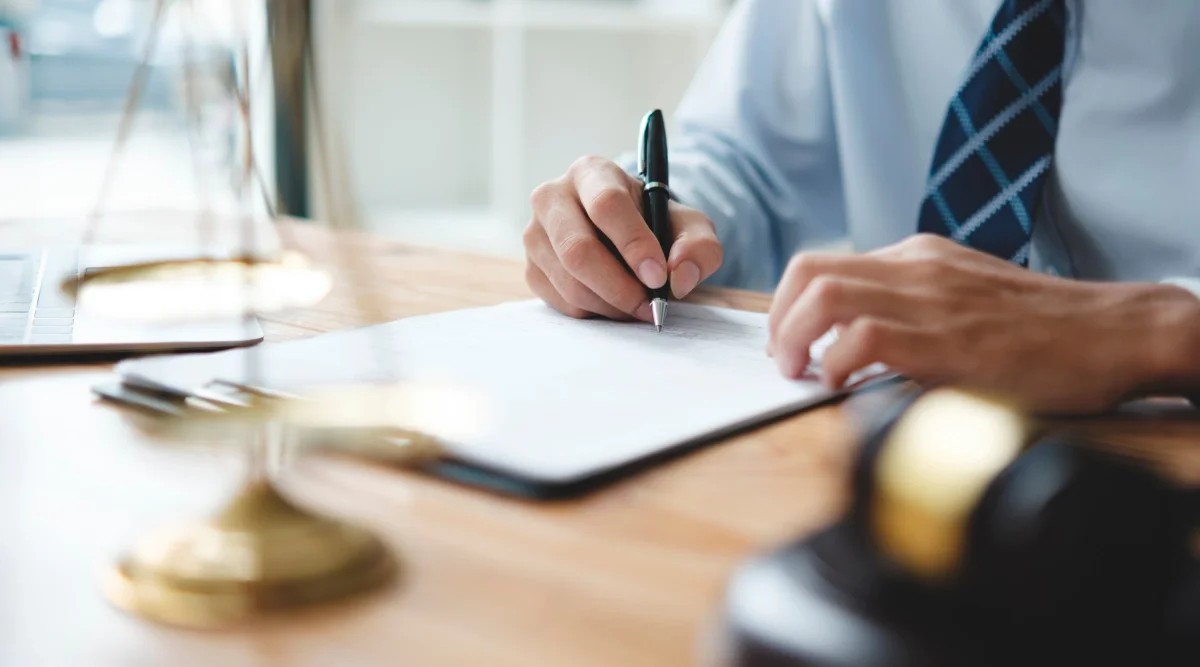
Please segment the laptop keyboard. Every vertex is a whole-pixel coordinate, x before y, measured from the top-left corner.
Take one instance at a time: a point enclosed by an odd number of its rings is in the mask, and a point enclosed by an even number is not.
[[[61,291],[60,282],[65,276],[78,274],[78,259],[76,253],[68,250],[23,255],[0,255],[0,345],[50,345],[71,343],[75,317],[74,305]]]

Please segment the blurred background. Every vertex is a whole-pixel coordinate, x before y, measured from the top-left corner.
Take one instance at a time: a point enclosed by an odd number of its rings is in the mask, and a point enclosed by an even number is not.
[[[241,137],[229,84],[238,74],[240,46],[244,39],[253,89],[253,142],[275,196],[289,212],[310,216],[351,216],[371,231],[401,240],[520,257],[520,233],[528,219],[527,193],[586,153],[615,157],[634,148],[640,119],[650,108],[674,109],[727,12],[730,0],[271,0],[176,0],[168,3],[168,22],[158,41],[133,134],[119,161],[106,211],[237,209],[230,172]],[[133,74],[143,56],[155,7],[153,0],[0,0],[0,219],[84,216],[95,203]],[[335,141],[338,169],[330,183],[336,207],[327,202],[311,112],[302,119],[308,131],[293,131],[268,72],[268,4],[285,3],[312,26],[322,117]]]

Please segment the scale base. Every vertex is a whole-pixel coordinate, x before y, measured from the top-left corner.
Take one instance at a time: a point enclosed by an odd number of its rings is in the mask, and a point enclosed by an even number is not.
[[[386,585],[397,576],[398,566],[383,542],[364,529],[304,510],[283,497],[270,482],[258,481],[244,487],[226,507],[209,520],[183,525],[147,536],[107,571],[103,584],[106,595],[115,606],[144,619],[180,627],[210,629],[237,626],[290,611],[373,591]]]

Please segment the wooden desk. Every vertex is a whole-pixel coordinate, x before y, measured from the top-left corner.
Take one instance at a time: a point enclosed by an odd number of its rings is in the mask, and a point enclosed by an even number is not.
[[[148,625],[109,608],[96,587],[96,572],[138,533],[162,521],[204,513],[239,480],[237,458],[153,443],[132,426],[120,410],[93,402],[88,387],[107,376],[107,365],[0,369],[0,666],[196,666],[543,665],[691,665],[730,571],[743,557],[825,524],[836,516],[846,499],[842,478],[851,452],[851,430],[839,407],[813,411],[713,446],[578,500],[549,504],[520,502],[402,471],[345,461],[305,460],[285,475],[285,488],[304,503],[372,525],[395,547],[406,568],[402,583],[371,599],[228,633],[189,633]],[[295,229],[299,245],[327,261],[339,239],[367,252],[374,263],[384,320],[529,297],[516,262],[427,250],[304,226]],[[1174,469],[1200,477],[1200,448],[1186,446],[1200,431],[1188,422],[1123,419],[1091,423],[1128,451],[1172,451]],[[320,306],[265,319],[268,339],[278,341],[365,323],[342,285]],[[761,311],[769,304],[765,295],[710,290],[698,300]],[[46,228],[0,223],[0,237],[7,241],[46,235]],[[134,226],[130,238],[162,234],[163,225]]]

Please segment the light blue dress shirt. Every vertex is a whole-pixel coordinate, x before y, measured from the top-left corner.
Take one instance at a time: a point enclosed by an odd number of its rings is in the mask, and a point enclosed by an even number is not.
[[[679,200],[711,215],[726,249],[725,263],[712,282],[766,291],[774,287],[792,253],[849,237],[857,251],[879,248],[914,233],[933,151],[949,100],[1002,0],[742,0],[737,3],[676,114],[677,128],[671,137],[672,189]],[[1064,71],[1064,101],[1053,167],[1035,227],[1031,268],[1083,279],[1146,281],[1200,276],[1200,0],[1067,0],[1069,18]]]

